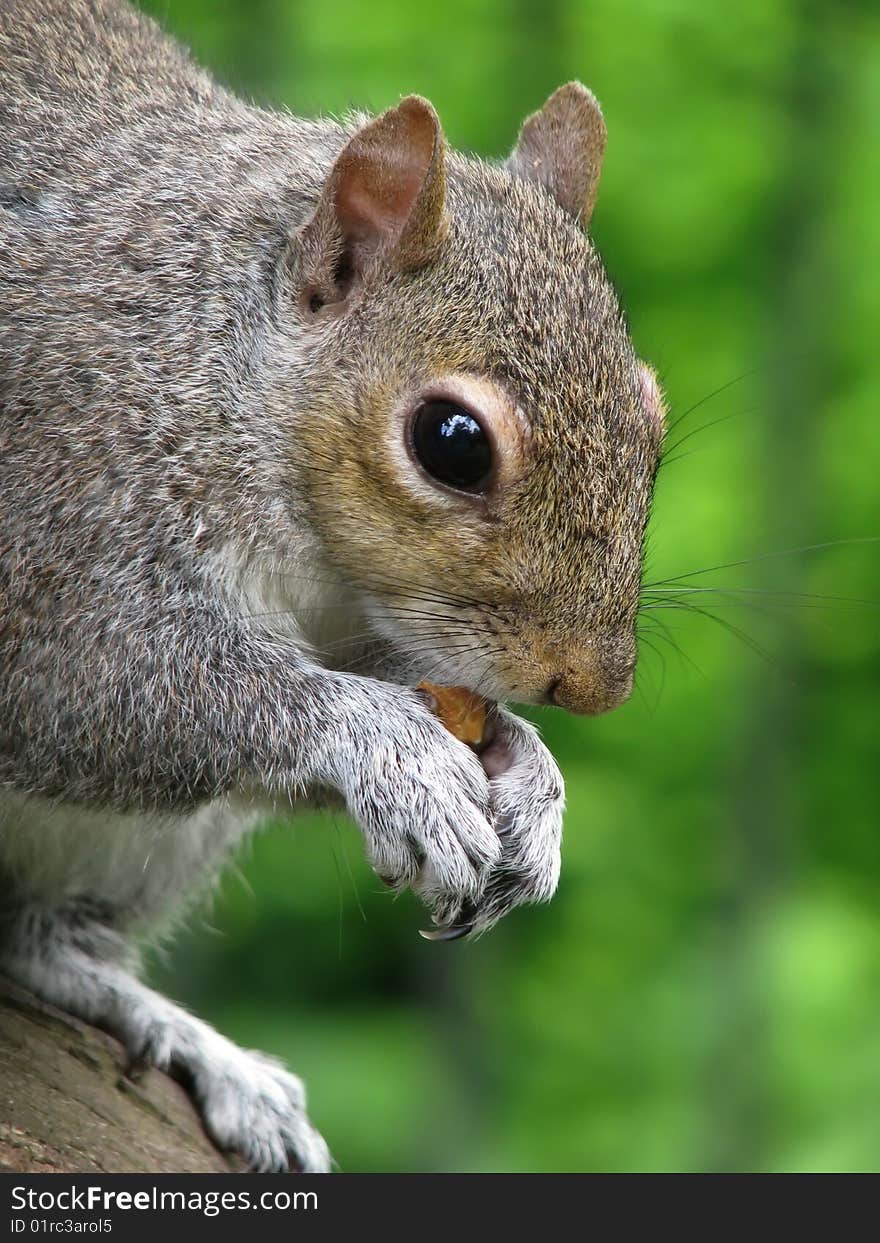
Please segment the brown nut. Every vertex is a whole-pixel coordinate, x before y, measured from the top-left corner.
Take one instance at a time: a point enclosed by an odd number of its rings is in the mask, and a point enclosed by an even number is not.
[[[491,727],[489,719],[489,705],[485,699],[466,688],[442,686],[423,681],[415,688],[429,697],[429,706],[442,723],[458,740],[478,751],[491,742]]]

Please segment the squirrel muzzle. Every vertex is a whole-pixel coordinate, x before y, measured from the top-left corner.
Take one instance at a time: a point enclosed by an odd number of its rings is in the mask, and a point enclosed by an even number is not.
[[[547,701],[575,714],[596,715],[612,710],[626,701],[632,692],[634,681],[635,655],[605,654],[594,648],[588,648],[577,654],[577,659],[563,665],[550,682],[546,694]]]

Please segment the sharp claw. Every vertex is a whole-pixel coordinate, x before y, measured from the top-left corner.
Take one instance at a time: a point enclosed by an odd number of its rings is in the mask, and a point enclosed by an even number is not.
[[[419,930],[419,935],[429,941],[435,942],[456,940],[466,936],[473,930],[473,923],[467,923],[461,925],[429,930]]]

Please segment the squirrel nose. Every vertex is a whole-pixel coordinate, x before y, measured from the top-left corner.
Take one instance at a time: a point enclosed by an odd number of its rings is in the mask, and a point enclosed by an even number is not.
[[[547,701],[575,714],[598,715],[621,705],[632,693],[635,660],[623,667],[601,675],[595,668],[584,671],[569,669],[557,675],[551,680],[546,693]]]

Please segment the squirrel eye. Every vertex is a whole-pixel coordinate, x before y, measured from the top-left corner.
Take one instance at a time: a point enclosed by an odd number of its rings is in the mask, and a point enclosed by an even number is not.
[[[424,403],[416,410],[411,428],[412,446],[415,456],[428,474],[446,486],[473,492],[481,492],[486,487],[491,472],[492,454],[490,442],[481,424],[469,411],[454,403],[442,400],[432,400]]]

